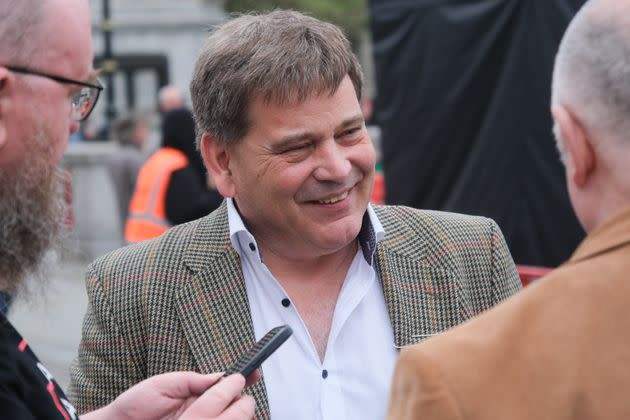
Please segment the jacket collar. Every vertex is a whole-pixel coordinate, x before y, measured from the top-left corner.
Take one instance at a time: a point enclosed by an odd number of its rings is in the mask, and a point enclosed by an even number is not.
[[[610,218],[590,233],[587,236],[578,247],[568,262],[570,264],[585,260],[619,247],[630,244],[630,206]]]
[[[377,205],[374,210],[385,232],[384,238],[376,245],[375,268],[381,281],[392,326],[396,346],[403,346],[419,341],[433,334],[439,333],[471,316],[476,312],[471,303],[461,297],[466,295],[462,289],[461,279],[449,268],[456,265],[450,252],[432,254],[428,259],[424,235],[433,235],[431,231],[416,232],[410,229],[401,229],[399,216],[395,215],[391,207]],[[234,311],[226,314],[212,313],[218,305],[209,305],[205,317],[210,314],[224,324],[223,328],[216,327],[222,334],[235,333],[245,337],[240,346],[254,341],[253,326],[242,271],[238,254],[231,244],[226,202],[214,212],[200,221],[184,257],[184,262],[195,274],[193,283],[197,289],[194,294],[189,283],[187,290],[192,295],[197,295],[203,291],[209,296],[221,296]],[[235,316],[245,316],[247,321],[233,318]]]
[[[452,269],[457,266],[451,252],[429,253],[425,236],[430,237],[436,233],[424,224],[421,231],[416,231],[403,224],[402,220],[408,215],[395,213],[400,209],[386,206],[375,206],[375,210],[385,230],[385,237],[377,246],[375,267],[381,282],[394,336],[394,345],[399,348],[417,343],[429,337],[440,333],[470,317],[476,312],[471,301],[465,298],[467,293],[460,277]]]
[[[254,343],[253,325],[242,271],[238,254],[231,244],[226,203],[224,202],[216,211],[200,220],[184,255],[184,263],[192,272],[192,279],[177,292],[178,313],[193,355],[202,372],[220,371],[226,369],[239,354]],[[465,294],[459,277],[449,267],[455,266],[450,253],[433,253],[429,259],[423,234],[432,235],[429,231],[418,232],[402,226],[400,218],[391,208],[377,206],[374,209],[385,231],[385,237],[376,246],[374,265],[381,281],[394,335],[394,344],[398,347],[414,344],[433,334],[440,333],[467,318],[475,311],[470,301],[460,298]],[[249,390],[258,401],[257,419],[268,417],[268,405],[263,378]]]
[[[364,257],[368,264],[372,266],[377,243],[383,238],[385,233],[378,217],[369,203],[363,216],[361,228],[357,238]],[[239,241],[239,234],[244,242],[255,244],[256,251],[261,262],[262,260],[259,253],[260,248],[256,242],[256,239],[247,228],[232,198],[225,199],[229,228],[229,235],[232,245],[241,256],[243,255],[243,250]]]

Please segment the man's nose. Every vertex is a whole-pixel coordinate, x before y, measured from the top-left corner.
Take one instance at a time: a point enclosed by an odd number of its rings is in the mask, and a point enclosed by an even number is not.
[[[314,177],[320,181],[342,181],[346,179],[350,173],[352,168],[352,165],[348,158],[346,149],[333,140],[323,142],[317,152],[318,162],[318,166],[314,173]]]

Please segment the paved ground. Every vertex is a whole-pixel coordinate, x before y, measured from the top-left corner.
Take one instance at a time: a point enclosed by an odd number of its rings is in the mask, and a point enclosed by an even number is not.
[[[82,321],[87,305],[87,299],[84,286],[83,277],[85,269],[88,265],[88,261],[71,260],[61,262],[58,268],[52,272],[49,284],[40,290],[35,292],[28,300],[18,299],[13,305],[9,314],[9,318],[16,328],[29,342],[32,348],[43,363],[53,375],[64,389],[68,390],[70,361],[76,356],[81,334]]]

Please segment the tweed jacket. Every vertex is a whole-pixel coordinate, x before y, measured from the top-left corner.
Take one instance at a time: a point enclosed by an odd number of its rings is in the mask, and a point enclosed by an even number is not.
[[[92,263],[85,276],[89,300],[78,356],[71,369],[71,397],[80,413],[106,405],[131,385],[155,374],[179,370],[209,372],[225,370],[238,355],[254,343],[253,326],[239,257],[230,240],[226,204],[204,218],[172,228],[161,237],[114,251]],[[519,290],[520,284],[515,267],[500,231],[491,219],[399,207],[377,206],[375,210],[386,233],[375,252],[375,268],[381,280],[397,347],[417,342],[416,336],[440,332],[490,307]],[[263,378],[248,390],[257,400],[256,419],[270,418],[263,373]]]
[[[580,419],[630,419],[630,310],[630,207],[588,235],[566,264],[495,308],[445,334],[404,350],[400,356],[395,370],[388,419],[393,420],[430,419],[438,420],[525,419],[575,420]]]

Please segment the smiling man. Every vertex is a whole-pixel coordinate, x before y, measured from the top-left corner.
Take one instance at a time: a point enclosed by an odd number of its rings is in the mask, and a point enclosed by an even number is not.
[[[46,269],[43,256],[59,243],[65,214],[61,192],[62,180],[58,166],[69,137],[90,114],[102,88],[92,67],[93,54],[89,6],[86,0],[2,0],[0,4],[0,136],[0,291],[10,296],[21,291],[27,278],[32,282],[43,281]],[[145,380],[113,399],[112,403],[81,417],[85,419],[162,419],[166,418],[241,420],[250,419],[254,412],[254,400],[240,397],[246,379],[234,374],[216,384],[223,374],[202,375],[192,372],[173,372]],[[0,312],[0,417],[4,419],[77,419],[76,411],[50,373],[41,363],[27,342],[4,315]],[[53,333],[64,333],[62,324]]]
[[[173,228],[159,238],[113,252],[92,264],[87,277],[90,300],[78,361],[72,374],[81,411],[104,405],[133,382],[159,372],[187,369],[202,371],[224,370],[244,349],[276,325],[289,324],[295,333],[263,366],[263,379],[250,389],[257,402],[257,419],[344,419],[385,417],[391,375],[399,348],[460,323],[516,292],[520,286],[516,271],[498,227],[490,219],[397,207],[368,205],[374,175],[375,155],[361,112],[362,73],[348,42],[337,27],[296,12],[276,11],[262,16],[245,15],[223,24],[210,34],[195,67],[191,87],[201,153],[218,190],[228,199],[218,210],[199,220]]]

